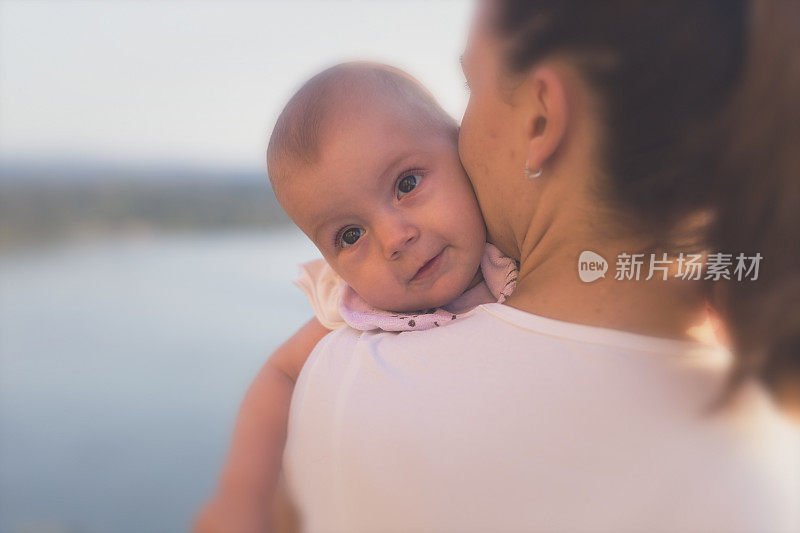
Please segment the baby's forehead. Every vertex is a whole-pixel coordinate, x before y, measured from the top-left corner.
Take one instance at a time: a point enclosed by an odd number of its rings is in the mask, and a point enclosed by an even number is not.
[[[442,135],[455,139],[456,124],[419,83],[407,74],[386,65],[356,63],[340,65],[324,71],[307,82],[288,103],[278,120],[271,136],[267,154],[270,179],[281,204],[307,205],[314,202],[303,195],[315,194],[314,187],[340,185],[324,181],[331,178],[333,172],[341,174],[342,169],[351,169],[369,165],[376,168],[388,164],[392,150],[412,147],[430,134]],[[367,174],[374,173],[373,169],[363,169]]]
[[[341,113],[340,117],[332,118],[330,127],[320,137],[314,161],[298,161],[294,168],[295,184],[300,185],[297,189],[306,191],[322,185],[329,190],[345,188],[350,184],[368,185],[405,161],[412,160],[419,162],[433,149],[436,137],[443,137],[436,129],[427,124],[420,124],[410,118],[386,109],[382,109],[371,113]]]
[[[277,174],[286,163],[296,160],[312,162],[317,158],[323,135],[330,137],[339,133],[350,118],[364,116],[379,110],[393,108],[401,115],[432,127],[455,130],[455,122],[437,103],[431,94],[416,80],[406,73],[386,65],[356,62],[337,65],[320,73],[305,83],[289,101],[278,119],[270,139],[267,155],[271,173]]]
[[[320,160],[325,160],[325,154],[335,150],[341,151],[349,149],[357,153],[361,146],[373,144],[380,145],[381,142],[404,143],[411,144],[417,139],[431,137],[443,129],[430,120],[426,120],[417,110],[384,96],[373,96],[358,102],[349,102],[340,106],[330,113],[319,133],[317,145],[317,152]]]
[[[312,162],[296,162],[290,172],[291,177],[283,182],[276,193],[284,206],[298,225],[305,231],[312,222],[373,204],[388,194],[399,174],[411,168],[428,168],[440,152],[443,143],[447,143],[448,149],[457,150],[454,141],[445,137],[428,125],[417,129],[413,123],[393,118],[391,114],[381,113],[364,119],[348,118],[332,129],[333,134],[321,138],[317,158]]]
[[[318,118],[315,151],[318,156],[331,148],[347,144],[350,140],[364,142],[360,137],[370,137],[375,131],[388,130],[424,137],[446,131],[454,131],[454,121],[436,105],[432,105],[428,96],[421,87],[416,91],[399,88],[366,77],[362,79],[349,79],[347,84],[337,87],[326,95],[325,110]]]

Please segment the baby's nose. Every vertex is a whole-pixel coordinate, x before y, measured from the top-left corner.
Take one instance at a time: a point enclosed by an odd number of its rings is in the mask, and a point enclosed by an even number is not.
[[[419,236],[419,232],[415,225],[408,224],[402,224],[383,229],[386,232],[382,240],[383,244],[384,254],[387,260],[395,260],[399,258],[407,248],[417,240]]]

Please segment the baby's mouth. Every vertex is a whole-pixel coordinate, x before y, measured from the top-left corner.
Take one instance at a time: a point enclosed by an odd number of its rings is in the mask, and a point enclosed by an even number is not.
[[[426,278],[434,272],[439,267],[444,250],[443,248],[442,250],[429,260],[422,265],[415,274],[409,281],[412,282],[419,281]]]

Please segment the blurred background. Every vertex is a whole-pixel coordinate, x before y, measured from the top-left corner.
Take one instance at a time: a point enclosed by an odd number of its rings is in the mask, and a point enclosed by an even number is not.
[[[468,99],[457,60],[465,40],[471,6],[469,1],[136,1],[0,1],[0,533],[171,532],[187,530],[193,513],[213,488],[243,392],[271,351],[309,317],[312,310],[293,283],[297,264],[318,254],[281,211],[268,185],[264,161],[266,139],[283,104],[304,80],[330,64],[351,59],[379,60],[404,68],[422,81],[457,119]]]

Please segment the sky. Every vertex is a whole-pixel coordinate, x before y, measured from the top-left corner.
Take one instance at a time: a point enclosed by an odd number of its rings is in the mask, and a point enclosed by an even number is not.
[[[459,120],[468,99],[458,60],[464,45],[473,6],[470,0],[400,0],[168,1],[121,0],[71,1],[0,0],[0,160],[62,160],[203,165],[263,171],[266,140],[280,109],[301,83],[323,68],[342,61],[358,59],[382,61],[407,70],[429,88],[447,111]]]

